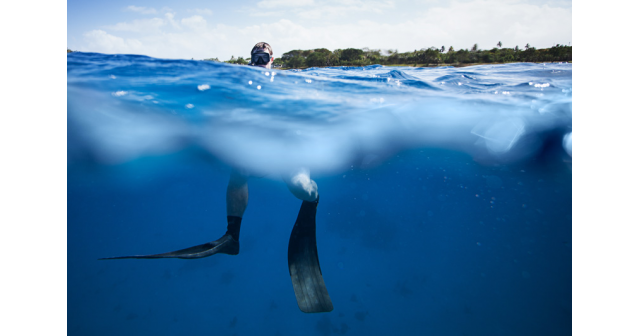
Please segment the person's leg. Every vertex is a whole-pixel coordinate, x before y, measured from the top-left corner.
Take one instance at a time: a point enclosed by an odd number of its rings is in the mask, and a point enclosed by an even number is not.
[[[138,255],[107,258],[100,259],[128,259],[132,258],[141,259],[170,258],[192,259],[206,257],[220,253],[234,255],[239,254],[239,237],[241,220],[248,203],[248,177],[235,170],[231,174],[227,189],[226,199],[227,203],[227,232],[219,239],[211,242],[179,250],[165,253],[148,255]]]
[[[234,169],[231,173],[226,195],[227,218],[228,224],[226,233],[232,235],[235,240],[239,240],[240,225],[241,223],[242,217],[248,204],[248,182],[247,184],[248,177],[235,170]]]
[[[315,202],[318,198],[318,188],[316,182],[310,178],[310,173],[308,169],[301,168],[284,175],[282,177],[288,188],[293,195],[299,199],[305,201],[311,202]]]

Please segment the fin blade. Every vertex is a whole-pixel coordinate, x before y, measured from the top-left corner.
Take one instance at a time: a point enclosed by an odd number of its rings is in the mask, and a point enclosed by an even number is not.
[[[231,241],[234,238],[225,235],[220,239],[216,241],[198,245],[183,249],[159,254],[143,255],[121,256],[117,257],[99,258],[99,260],[130,259],[152,259],[169,258],[192,259],[207,257],[217,253],[221,253],[233,255],[237,255],[239,251],[238,243]]]
[[[303,201],[299,214],[291,234],[288,250],[288,254],[289,270],[297,301],[300,310],[306,313],[314,313],[329,312],[333,310],[333,306],[321,272],[317,251],[315,218],[317,202],[309,202]]]

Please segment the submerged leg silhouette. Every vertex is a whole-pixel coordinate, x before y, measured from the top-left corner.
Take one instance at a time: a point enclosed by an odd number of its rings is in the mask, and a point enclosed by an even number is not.
[[[227,232],[219,239],[211,242],[175,251],[157,254],[145,255],[136,255],[105,258],[99,260],[122,259],[149,259],[170,258],[193,259],[206,257],[220,253],[232,255],[237,255],[239,252],[239,236],[242,217],[246,209],[248,202],[248,176],[234,169],[231,173],[226,193],[227,217]]]
[[[308,313],[330,312],[334,309],[323,279],[317,252],[316,237],[316,216],[318,201],[317,183],[310,179],[308,170],[302,169],[282,177],[289,189],[295,196],[303,201],[296,221],[291,233],[288,249],[288,257],[289,271],[298,305],[301,311]],[[99,260],[124,259],[152,259],[169,258],[192,259],[207,257],[219,253],[234,255],[239,254],[239,235],[242,216],[248,203],[248,195],[247,176],[233,170],[227,190],[227,232],[219,239],[211,242],[175,251],[157,254],[143,255],[135,255],[103,258]]]
[[[228,216],[228,226],[227,231],[220,239],[203,244],[175,251],[157,254],[124,256],[117,257],[101,258],[98,260],[123,259],[150,259],[169,258],[192,259],[207,257],[219,253],[233,255],[237,255],[239,252],[239,237],[240,223],[242,218],[233,216]]]

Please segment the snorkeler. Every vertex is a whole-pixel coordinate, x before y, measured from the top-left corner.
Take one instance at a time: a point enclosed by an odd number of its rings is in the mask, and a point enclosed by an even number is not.
[[[288,252],[289,271],[299,307],[304,313],[329,312],[334,309],[323,279],[318,259],[316,243],[316,210],[319,198],[316,181],[311,180],[308,169],[299,169],[282,177],[288,188],[293,195],[303,201],[290,237]],[[235,169],[231,172],[226,194],[227,220],[227,231],[222,237],[214,241],[180,250],[160,254],[127,256],[106,258],[100,259],[147,259],[170,258],[193,259],[206,257],[220,253],[234,255],[239,254],[239,236],[242,217],[248,204],[248,183],[249,175]],[[274,60],[271,46],[264,42],[259,42],[252,48],[250,65],[270,69]]]

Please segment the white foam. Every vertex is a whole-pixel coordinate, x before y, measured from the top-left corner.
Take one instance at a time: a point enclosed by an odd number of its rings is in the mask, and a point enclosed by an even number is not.
[[[315,174],[341,172],[351,166],[370,167],[381,163],[393,153],[410,148],[423,147],[454,149],[477,155],[507,160],[514,152],[534,153],[538,148],[534,137],[571,117],[571,94],[561,93],[562,86],[554,79],[555,88],[545,89],[546,97],[532,100],[530,95],[518,94],[525,91],[512,86],[501,86],[478,92],[460,93],[455,81],[431,90],[418,89],[409,82],[404,85],[397,79],[361,82],[325,77],[313,85],[294,85],[315,80],[308,74],[296,72],[280,72],[279,82],[269,84],[266,91],[247,91],[246,84],[256,84],[256,89],[261,90],[263,86],[249,79],[262,74],[259,70],[248,67],[234,77],[204,77],[187,85],[214,91],[206,95],[195,92],[171,95],[157,90],[153,83],[146,91],[101,91],[78,85],[69,85],[70,116],[80,129],[86,130],[88,140],[98,159],[110,162],[132,159],[137,156],[179,150],[182,146],[196,144],[225,163],[260,174],[282,173],[297,167],[305,167]],[[563,148],[571,155],[571,133],[563,140]],[[195,116],[198,121],[187,120],[186,116]],[[415,76],[430,74],[416,71]],[[390,70],[380,69],[380,76]],[[276,71],[270,73],[272,82]],[[436,79],[441,73],[431,75]]]

